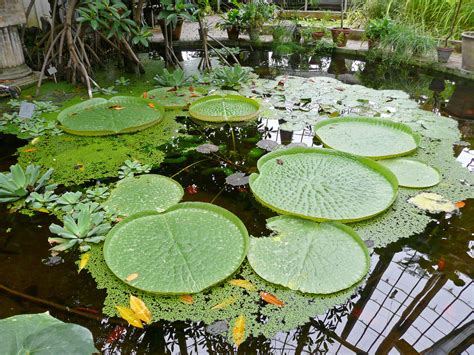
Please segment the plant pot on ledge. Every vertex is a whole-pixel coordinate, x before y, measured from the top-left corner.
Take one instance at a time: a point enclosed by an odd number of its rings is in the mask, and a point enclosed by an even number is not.
[[[325,32],[324,32],[314,31],[316,32],[312,32],[311,35],[314,40],[317,41],[321,40],[323,38],[325,34]]]
[[[454,48],[448,47],[437,47],[437,54],[438,62],[443,63],[447,63],[451,55],[454,50]]]
[[[349,28],[344,28],[338,27],[336,28],[331,28],[331,32],[333,41],[337,46],[338,47],[345,47],[347,43],[350,32],[351,34],[351,29]]]
[[[234,26],[231,27],[226,29],[229,41],[230,40],[234,40],[234,41],[238,40],[240,33],[240,27]]]
[[[250,28],[248,29],[248,33],[250,40],[251,41],[259,41],[260,39],[260,30],[258,29]]]
[[[474,31],[468,31],[470,32],[466,32],[462,33],[462,68],[469,71],[474,71]]]
[[[175,41],[179,40],[181,36],[183,21],[183,19],[178,19],[176,27],[173,29],[171,29],[172,40]],[[165,22],[164,20],[160,20],[158,21],[162,32],[164,37],[165,29]],[[168,27],[168,31],[169,31],[171,27],[169,25]]]

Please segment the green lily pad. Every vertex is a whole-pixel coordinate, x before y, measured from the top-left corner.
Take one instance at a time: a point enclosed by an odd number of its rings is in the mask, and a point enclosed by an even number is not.
[[[223,96],[217,95],[213,95],[196,100],[189,108],[189,112],[191,116],[199,120],[210,122],[238,122],[250,120],[258,116],[260,107],[259,103],[252,99],[238,95],[229,95]]]
[[[164,108],[154,101],[142,98],[122,96],[117,96],[108,100],[101,98],[94,98],[72,106],[60,112],[58,116],[58,120],[61,124],[62,129],[67,132],[72,134],[88,136],[97,136],[136,132],[144,129],[156,124],[162,120],[164,116]]]
[[[65,354],[84,355],[88,355],[100,352],[94,348],[93,336],[88,329],[76,324],[69,323],[65,323],[51,316],[47,312],[39,314],[29,314],[19,315],[0,320],[0,341],[2,354],[23,354],[46,355],[61,355]]]
[[[398,189],[397,179],[390,171],[373,160],[329,149],[296,147],[272,152],[259,159],[257,164],[260,174],[253,173],[250,177],[250,187],[257,200],[266,206],[279,213],[293,215],[318,221],[336,220],[348,222],[366,219],[383,212],[394,202]]]
[[[184,88],[160,87],[161,88],[154,89],[147,92],[148,99],[152,100],[159,103],[160,105],[164,106],[166,110],[178,110],[185,109],[194,101],[202,97],[208,91],[200,88],[196,88],[191,91],[189,87]]]
[[[416,150],[420,141],[420,136],[416,133],[408,126],[404,124],[391,121],[386,119],[372,118],[357,118],[340,118],[324,120],[315,125],[315,131],[316,135],[323,143],[327,147],[349,153],[376,159],[384,159],[408,154]]]
[[[187,202],[174,205],[166,213],[146,212],[129,217],[114,227],[108,234],[104,247],[104,258],[109,268],[117,277],[135,288],[148,292],[163,294],[187,294],[199,292],[223,280],[236,271],[246,256],[248,244],[248,233],[243,223],[232,213],[220,207],[211,204],[199,202]]]
[[[184,191],[181,185],[173,179],[160,175],[150,174],[136,176],[126,178],[118,182],[116,188],[112,191],[110,196],[104,203],[105,208],[112,213],[121,216],[129,216],[133,214],[145,211],[152,211],[163,212],[180,201],[184,195]]]
[[[369,270],[370,260],[368,250],[361,238],[349,227],[337,222],[328,222],[320,223],[289,216],[277,216],[267,220],[267,228],[277,233],[271,237],[250,238],[248,258],[251,266],[257,274],[267,281],[306,293],[325,294],[331,294],[348,288],[362,280]]]
[[[398,180],[400,186],[412,188],[424,188],[437,185],[441,180],[441,175],[437,170],[422,162],[413,159],[401,158],[394,158],[396,159],[381,160],[379,163],[387,168],[394,173]]]

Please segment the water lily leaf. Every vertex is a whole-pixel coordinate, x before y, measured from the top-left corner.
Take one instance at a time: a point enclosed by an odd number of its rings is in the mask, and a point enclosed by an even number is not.
[[[131,310],[135,313],[136,317],[140,319],[142,321],[148,324],[152,324],[152,316],[150,311],[144,302],[139,298],[135,296],[131,295],[130,296],[130,306]]]
[[[267,139],[263,139],[259,141],[256,143],[257,147],[258,147],[267,151],[272,151],[279,147],[280,145],[275,141]]]
[[[394,202],[398,189],[398,184],[395,176],[390,171],[373,160],[323,148],[308,148],[298,147],[271,152],[259,159],[257,164],[260,174],[253,173],[250,177],[250,187],[257,200],[278,213],[294,215],[319,221],[336,220],[348,222],[366,219],[384,211]]]
[[[65,323],[51,316],[47,312],[39,314],[31,314],[19,315],[0,320],[0,341],[2,354],[24,354],[47,355],[58,355],[69,354],[88,355],[99,352],[94,346],[94,342],[91,332],[87,329],[81,326],[70,323]]]
[[[240,287],[245,289],[249,291],[255,291],[256,289],[255,285],[253,285],[250,281],[243,279],[236,279],[228,281],[228,283],[234,286]]]
[[[370,262],[368,250],[361,238],[349,227],[336,222],[329,222],[319,223],[289,216],[277,216],[267,220],[267,227],[277,233],[271,237],[251,238],[248,256],[250,264],[256,273],[267,281],[307,293],[324,294],[334,293],[350,287],[363,279],[369,270]]]
[[[384,159],[408,154],[416,150],[420,141],[420,136],[413,131],[410,127],[404,124],[395,122],[385,119],[359,117],[361,118],[352,117],[354,118],[346,118],[330,119],[319,122],[315,126],[315,131],[316,135],[326,146],[340,151],[376,159]]]
[[[175,90],[170,91],[171,87],[162,87],[160,88],[154,89],[147,92],[147,97],[151,100],[153,100],[164,107],[167,110],[177,110],[186,109],[192,102],[201,97],[203,97],[204,90],[198,90],[191,91],[187,88],[178,88]]]
[[[199,99],[192,103],[189,109],[189,114],[198,120],[210,122],[237,122],[250,120],[258,116],[260,107],[259,103],[255,100],[238,95],[229,95],[223,96],[217,95],[213,95]]]
[[[236,346],[239,347],[241,343],[242,344],[245,339],[245,317],[244,315],[240,315],[236,320],[234,326],[232,330],[233,340]]]
[[[119,313],[120,317],[127,321],[129,324],[135,327],[139,328],[143,328],[143,325],[140,319],[132,309],[127,307],[121,306],[116,306],[117,312]]]
[[[226,177],[225,182],[230,185],[233,186],[241,186],[245,185],[249,183],[249,176],[246,176],[245,173],[244,173],[239,172],[235,173]]]
[[[225,209],[211,204],[198,202],[188,202],[178,204],[161,214],[154,212],[143,212],[127,218],[118,224],[109,232],[104,245],[104,258],[111,271],[121,280],[133,272],[139,273],[140,277],[127,283],[131,286],[144,291],[163,294],[190,294],[199,292],[227,278],[239,267],[246,255],[248,242],[248,233],[243,223],[234,215]]]
[[[97,136],[135,132],[147,128],[160,122],[164,116],[164,108],[156,103],[152,108],[148,104],[153,102],[143,98],[121,96],[117,96],[108,100],[101,98],[96,98],[88,100],[65,109],[58,116],[58,120],[61,124],[64,131],[72,134],[88,136]]]
[[[203,144],[196,147],[196,151],[205,154],[209,154],[213,152],[217,152],[219,149],[219,147],[213,144]]]
[[[378,162],[394,173],[398,180],[400,186],[412,188],[424,188],[436,185],[441,181],[441,175],[437,170],[424,163],[413,159],[401,158],[397,158],[393,159],[382,160]]]
[[[116,187],[111,193],[109,197],[103,204],[106,209],[112,213],[121,216],[128,216],[143,211],[154,211],[163,212],[180,201],[184,194],[184,190],[180,184],[174,180],[161,175],[151,174],[147,174],[125,178],[118,182]]]
[[[436,213],[445,212],[449,213],[454,211],[458,207],[451,201],[438,194],[434,193],[429,193],[423,192],[408,200],[408,202],[412,204],[421,209],[426,210],[432,213]]]

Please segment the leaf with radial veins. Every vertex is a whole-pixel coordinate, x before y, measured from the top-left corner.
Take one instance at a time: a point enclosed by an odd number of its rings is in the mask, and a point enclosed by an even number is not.
[[[120,96],[116,96],[108,100],[101,98],[96,98],[85,101],[65,109],[58,116],[58,120],[61,124],[61,128],[66,132],[77,135],[90,136],[99,136],[134,132],[142,130],[158,123],[164,118],[164,108],[151,100],[136,97]]]
[[[416,150],[420,141],[419,135],[413,131],[410,127],[404,124],[391,121],[387,119],[373,118],[355,117],[353,118],[338,118],[325,120],[318,123],[315,127],[316,136],[321,140],[326,147],[345,152],[375,159],[384,159],[408,154]]]
[[[259,113],[260,107],[259,103],[252,99],[238,95],[227,95],[223,96],[219,95],[214,95],[201,98],[192,103],[189,109],[189,114],[198,120],[212,122],[238,122],[250,120],[257,117]]]
[[[422,162],[413,159],[403,158],[396,158],[394,159],[381,160],[379,163],[392,171],[397,178],[400,186],[412,188],[424,188],[436,185],[441,181],[441,175],[437,170]]]
[[[163,212],[180,201],[184,194],[184,190],[180,184],[174,180],[165,176],[153,174],[145,174],[126,178],[119,181],[115,189],[111,192],[110,196],[103,204],[106,209],[112,213],[121,216],[129,216],[136,213],[144,211],[152,211]]]
[[[267,228],[273,230],[277,234],[270,237],[251,238],[248,256],[250,264],[256,273],[267,281],[307,293],[324,294],[331,294],[348,288],[362,280],[369,270],[370,260],[367,248],[362,240],[351,228],[336,222],[326,222],[320,223],[289,216],[277,216],[267,220]]]
[[[267,154],[258,160],[257,166],[260,174],[253,173],[250,177],[250,187],[257,200],[266,206],[281,214],[288,214],[319,221],[334,220],[348,222],[366,219],[384,211],[394,202],[398,189],[398,184],[394,175],[388,170],[373,160],[323,148],[312,148],[297,147],[274,151]]]
[[[188,87],[172,88],[174,87],[162,87],[160,88],[154,89],[147,92],[148,99],[152,100],[157,103],[164,106],[168,110],[177,110],[186,109],[193,102],[198,99],[202,97],[207,90],[198,88],[192,90]]]
[[[194,202],[179,203],[162,214],[151,212],[145,212],[131,216],[115,226],[107,236],[104,247],[104,258],[109,268],[117,277],[133,287],[148,292],[163,294],[189,294],[199,292],[223,280],[232,274],[241,264],[246,255],[248,243],[248,233],[243,223],[234,215],[225,209],[208,203]],[[139,276],[127,282],[126,277],[134,272]]]

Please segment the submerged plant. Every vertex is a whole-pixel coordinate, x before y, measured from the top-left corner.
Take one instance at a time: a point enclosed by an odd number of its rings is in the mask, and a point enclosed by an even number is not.
[[[78,205],[82,197],[82,193],[80,192],[66,192],[57,199],[57,204],[60,210],[64,212],[69,213],[73,211],[76,205]]]
[[[54,234],[58,235],[59,237],[48,238],[48,242],[56,245],[49,250],[55,252],[61,252],[77,246],[81,252],[87,252],[90,248],[89,242],[96,244],[102,242],[105,238],[105,236],[112,226],[104,220],[104,215],[101,213],[93,213],[85,206],[81,206],[76,216],[66,215],[64,218],[64,226],[62,227],[54,223],[50,225],[49,230]]]
[[[251,78],[252,69],[250,68],[240,66],[241,65],[237,65],[237,64],[231,67],[227,67],[225,66],[220,68],[215,71],[215,78],[219,83],[220,86],[226,88],[239,88],[243,84],[250,80]]]
[[[186,85],[187,79],[183,70],[177,67],[173,72],[169,72],[167,69],[163,69],[163,71],[155,76],[153,80],[156,80],[158,85],[164,87],[180,87]]]
[[[16,201],[27,196],[32,192],[36,192],[51,191],[55,189],[57,185],[46,185],[53,172],[53,169],[49,169],[46,173],[40,176],[40,167],[36,165],[28,165],[25,171],[18,163],[10,167],[10,173],[0,173],[0,202],[11,202]]]
[[[43,193],[33,192],[27,197],[26,202],[31,208],[36,209],[43,209],[52,210],[56,206],[56,202],[59,196],[52,191],[46,191]]]
[[[118,175],[120,179],[126,178],[127,177],[131,177],[137,174],[140,174],[147,173],[151,170],[151,166],[146,164],[141,164],[140,162],[136,161],[126,160],[122,166],[120,168]]]

